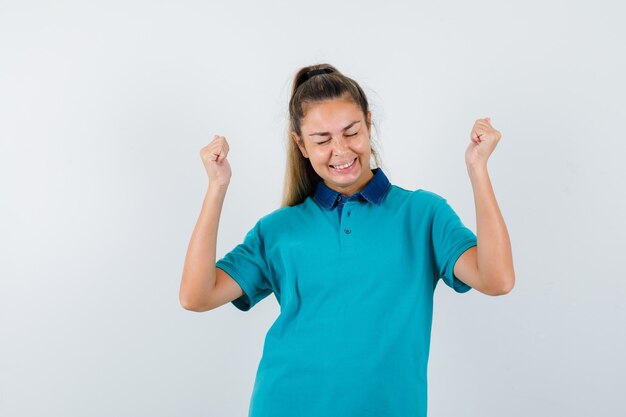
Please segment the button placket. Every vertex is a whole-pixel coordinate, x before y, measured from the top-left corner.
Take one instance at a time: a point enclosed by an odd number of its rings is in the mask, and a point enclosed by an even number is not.
[[[343,210],[345,207],[346,202],[348,201],[343,195],[339,194],[336,198],[335,201],[337,201],[337,207],[339,219],[339,220],[341,224],[341,219],[343,215]]]
[[[351,212],[355,203],[352,201],[344,198],[342,199],[344,204],[341,216],[340,226],[339,230],[341,245],[343,249],[348,249],[354,247],[353,227],[351,219]]]

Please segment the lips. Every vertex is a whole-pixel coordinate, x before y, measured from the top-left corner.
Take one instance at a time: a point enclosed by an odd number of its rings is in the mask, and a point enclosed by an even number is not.
[[[336,169],[344,169],[349,168],[351,164],[353,164],[356,160],[356,158],[355,158],[350,161],[345,162],[333,165],[329,165],[332,167]],[[337,168],[340,167],[342,168]]]

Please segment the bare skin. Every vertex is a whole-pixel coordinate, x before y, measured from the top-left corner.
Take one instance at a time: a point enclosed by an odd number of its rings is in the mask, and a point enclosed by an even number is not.
[[[493,128],[489,118],[476,120],[470,134],[470,142],[465,154],[465,160],[474,195],[477,224],[477,246],[470,248],[461,255],[455,264],[454,273],[460,280],[486,295],[503,295],[511,291],[515,282],[515,277],[511,246],[507,228],[496,200],[487,169],[487,161],[501,137],[500,132]]]
[[[371,112],[365,120],[362,110],[351,100],[342,98],[319,102],[312,105],[308,108],[301,127],[302,138],[293,133],[292,138],[298,145],[304,157],[309,159],[313,168],[328,187],[345,195],[349,196],[362,190],[373,177],[370,167],[371,150],[370,145]],[[348,169],[337,169],[336,167],[354,162]]]
[[[232,174],[230,165],[227,159],[229,147],[225,137],[216,135],[210,144],[200,149],[200,155],[209,179],[209,185],[203,203],[200,215],[192,234],[185,259],[179,294],[179,300],[184,309],[198,312],[211,310],[238,298],[244,294],[240,286],[226,273],[215,266],[216,260],[216,246],[219,221],[225,197]]]

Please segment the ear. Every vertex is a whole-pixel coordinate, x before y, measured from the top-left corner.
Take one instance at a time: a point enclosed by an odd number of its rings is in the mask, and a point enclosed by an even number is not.
[[[366,122],[368,130],[371,130],[371,111],[368,111],[367,115],[367,119]]]
[[[299,148],[304,158],[308,158],[308,155],[304,146],[302,139],[300,139],[296,133],[292,132],[291,136],[292,138]]]

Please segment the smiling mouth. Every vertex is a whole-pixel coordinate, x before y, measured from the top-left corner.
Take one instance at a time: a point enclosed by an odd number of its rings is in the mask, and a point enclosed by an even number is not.
[[[349,163],[342,165],[329,165],[332,167],[338,170],[342,170],[350,168],[355,162],[357,158],[355,158]]]

